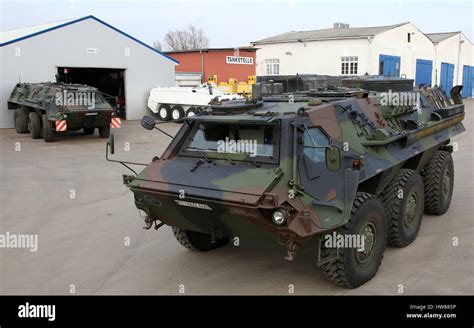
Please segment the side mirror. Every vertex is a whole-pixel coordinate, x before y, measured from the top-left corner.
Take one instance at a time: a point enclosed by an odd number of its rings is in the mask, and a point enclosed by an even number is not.
[[[110,150],[110,152],[113,156],[114,152],[114,135],[112,134],[111,133],[107,142],[107,145]]]
[[[141,126],[146,129],[149,130],[155,129],[154,128],[156,124],[155,120],[152,117],[148,116],[144,116],[141,120]]]
[[[337,146],[331,145],[333,146],[328,146],[325,150],[325,155],[326,165],[329,171],[339,171],[341,167],[341,154],[340,150]]]

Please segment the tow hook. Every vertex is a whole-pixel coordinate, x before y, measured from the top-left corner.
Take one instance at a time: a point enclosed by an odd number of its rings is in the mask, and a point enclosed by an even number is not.
[[[288,261],[293,261],[294,258],[298,250],[300,245],[292,239],[290,239],[290,240],[287,244],[287,255],[284,259]]]
[[[159,220],[155,219],[154,219],[148,215],[147,215],[144,220],[145,225],[142,229],[149,230],[153,225],[154,222],[154,229],[157,230],[165,224],[164,222],[159,222],[161,223],[156,222]]]
[[[223,231],[219,229],[212,229],[211,232],[211,243],[213,244],[217,242],[218,242],[219,239],[223,238]]]

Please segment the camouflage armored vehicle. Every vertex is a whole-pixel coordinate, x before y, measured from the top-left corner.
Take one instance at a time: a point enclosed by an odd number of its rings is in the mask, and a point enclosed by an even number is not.
[[[234,237],[283,246],[286,250],[286,259],[291,260],[302,245],[312,241],[317,250],[317,264],[328,279],[341,286],[352,288],[362,285],[373,277],[381,264],[386,245],[404,248],[416,239],[424,212],[440,216],[448,210],[453,193],[454,171],[450,139],[463,131],[464,107],[458,86],[452,89],[452,103],[440,89],[423,89],[413,94],[417,99],[416,103],[395,102],[396,96],[405,98],[411,95],[389,93],[394,99],[387,99],[388,94],[372,93],[362,98],[351,97],[333,102],[286,103],[282,102],[254,102],[254,108],[243,107],[243,111],[205,113],[183,119],[184,123],[160,158],[156,157],[138,174],[124,175],[123,182],[134,194],[136,207],[146,214],[145,228],[171,226],[174,234],[180,244],[193,251],[207,251],[223,246]],[[142,126],[148,129],[160,128],[151,117],[143,117]],[[113,134],[107,144],[106,154],[113,153]],[[126,166],[139,163],[120,162]]]
[[[83,129],[85,135],[89,135],[94,133],[95,128],[98,128],[100,137],[105,138],[109,137],[112,117],[117,117],[116,112],[97,89],[86,85],[55,83],[18,83],[14,88],[8,100],[8,110],[14,110],[15,129],[19,133],[26,133],[30,132],[32,137],[36,139],[43,137],[46,142],[50,142],[54,140],[56,134],[60,132]]]

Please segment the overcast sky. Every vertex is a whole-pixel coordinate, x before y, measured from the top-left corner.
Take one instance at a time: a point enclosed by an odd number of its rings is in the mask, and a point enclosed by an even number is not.
[[[183,28],[190,24],[203,28],[210,40],[210,47],[231,47],[248,45],[252,41],[293,30],[312,30],[332,27],[334,22],[344,22],[353,27],[387,25],[410,21],[424,33],[454,31],[462,31],[472,42],[474,33],[474,0],[454,1],[411,1],[407,0],[389,1],[307,1],[297,0],[275,1],[264,0],[228,1],[158,0],[152,1],[85,1],[77,0],[55,1],[1,1],[1,30],[9,29],[67,19],[93,15],[131,35],[149,44],[156,40],[162,41],[165,34],[170,29]]]

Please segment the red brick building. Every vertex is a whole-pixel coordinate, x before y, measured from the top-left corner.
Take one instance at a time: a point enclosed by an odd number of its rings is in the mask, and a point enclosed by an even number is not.
[[[246,82],[248,75],[256,75],[256,48],[248,47],[242,47],[238,48],[215,48],[199,50],[168,52],[165,54],[179,61],[179,65],[175,66],[175,70],[177,74],[200,74],[203,82],[207,81],[208,77],[212,75],[217,75],[218,82],[226,82],[231,78],[238,79],[239,82]]]

